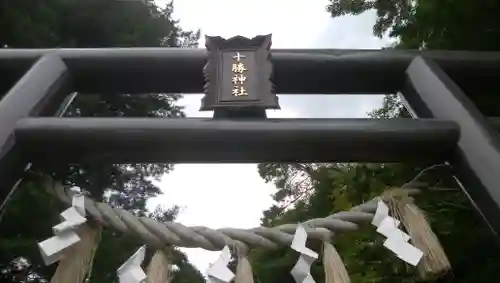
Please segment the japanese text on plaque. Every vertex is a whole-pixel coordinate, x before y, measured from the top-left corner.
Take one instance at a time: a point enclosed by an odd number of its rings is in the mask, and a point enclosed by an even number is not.
[[[245,86],[246,79],[247,81],[246,72],[247,70],[243,60],[247,56],[243,55],[236,51],[236,55],[232,57],[233,61],[232,66],[232,82],[233,84],[232,95],[237,96],[248,96],[248,92]]]

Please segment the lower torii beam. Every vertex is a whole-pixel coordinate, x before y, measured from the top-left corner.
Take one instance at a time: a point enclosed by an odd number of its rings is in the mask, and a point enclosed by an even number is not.
[[[16,137],[27,155],[38,161],[63,162],[110,162],[117,163],[140,162],[192,162],[196,163],[213,162],[229,163],[238,162],[362,162],[444,161],[454,149],[459,136],[458,126],[452,122],[433,120],[396,119],[390,120],[364,119],[282,119],[248,120],[179,119],[143,118],[25,118],[17,124]]]

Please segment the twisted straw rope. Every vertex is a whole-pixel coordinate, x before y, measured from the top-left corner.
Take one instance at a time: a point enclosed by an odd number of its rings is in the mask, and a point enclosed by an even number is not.
[[[173,245],[181,247],[198,247],[208,250],[216,251],[220,250],[226,245],[245,249],[259,247],[270,249],[275,249],[281,246],[287,246],[291,244],[297,224],[286,224],[270,228],[264,227],[249,229],[225,228],[215,230],[201,226],[188,227],[176,222],[159,222],[147,217],[138,217],[126,210],[108,205],[85,197],[85,206],[87,213],[95,220],[107,226],[111,226],[121,232],[137,236],[147,244],[157,248],[161,248],[167,245]],[[334,232],[346,232],[358,229],[358,224],[372,220],[374,211],[376,210],[378,197],[357,206],[348,211],[339,212],[324,218],[311,219],[302,223],[306,229],[309,237],[323,240],[332,236]],[[53,183],[51,180],[45,187],[51,193],[67,204],[71,204],[71,193],[68,193],[60,182]],[[420,191],[413,189],[408,189],[409,194],[414,194]]]

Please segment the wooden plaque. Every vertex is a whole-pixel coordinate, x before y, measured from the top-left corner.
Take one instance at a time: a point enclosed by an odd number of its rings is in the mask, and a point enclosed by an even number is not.
[[[202,101],[201,111],[208,110],[226,109],[228,110],[246,108],[275,109],[279,109],[278,99],[274,91],[274,85],[272,81],[272,64],[270,60],[271,35],[260,35],[251,39],[240,36],[236,36],[229,39],[225,39],[221,37],[205,36],[208,55],[207,62],[203,69],[205,80],[205,84],[204,89],[205,95]]]

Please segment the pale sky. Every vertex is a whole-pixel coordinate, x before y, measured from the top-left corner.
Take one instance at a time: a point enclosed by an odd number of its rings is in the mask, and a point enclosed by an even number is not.
[[[260,34],[272,34],[273,48],[378,49],[390,43],[388,39],[378,39],[372,35],[372,27],[375,20],[375,13],[366,13],[356,17],[344,17],[333,20],[325,10],[328,0],[301,1],[269,0],[176,0],[174,4],[174,15],[184,29],[201,29],[202,37],[199,48],[204,48],[203,35],[228,37],[239,35],[250,37]],[[175,204],[184,207],[176,221],[186,225],[201,225],[216,229],[224,227],[249,228],[259,226],[262,212],[271,206],[273,202],[270,195],[276,190],[273,185],[264,183],[258,174],[256,164],[222,164],[218,165],[198,164],[180,164],[175,166],[174,171],[163,178],[160,185],[163,195],[151,201],[148,205],[152,208],[159,204],[167,208]],[[365,95],[354,96],[280,95],[280,103],[282,110],[268,111],[268,117],[279,118],[356,118],[365,117],[366,113],[381,106],[381,97]],[[204,274],[210,264],[217,259],[219,252],[210,252],[200,249],[183,249],[192,263]],[[202,94],[187,94],[181,102],[188,117],[212,117],[212,112],[199,112]],[[162,6],[168,1],[156,0],[157,4]]]

